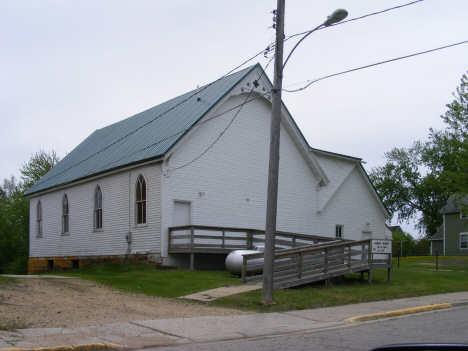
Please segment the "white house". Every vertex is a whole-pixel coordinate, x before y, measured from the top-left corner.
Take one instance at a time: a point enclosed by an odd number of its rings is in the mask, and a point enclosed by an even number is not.
[[[30,200],[30,273],[52,268],[76,267],[94,262],[128,259],[144,259],[165,265],[180,264],[185,257],[168,252],[168,227],[187,224],[264,230],[265,226],[271,105],[269,93],[272,85],[258,64],[178,97],[131,117],[94,132],[71,152],[25,194]],[[350,239],[385,238],[388,213],[363,169],[360,159],[319,150],[309,146],[288,111],[283,104],[282,113],[277,231]]]

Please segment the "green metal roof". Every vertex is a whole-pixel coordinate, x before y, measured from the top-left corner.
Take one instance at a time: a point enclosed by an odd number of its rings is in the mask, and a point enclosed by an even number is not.
[[[192,91],[109,126],[95,131],[64,158],[25,193],[25,195],[30,195],[62,185],[91,177],[112,170],[158,158],[165,154],[186,132],[204,116],[247,75],[259,64],[257,64],[200,88],[200,101],[197,100],[197,90]]]

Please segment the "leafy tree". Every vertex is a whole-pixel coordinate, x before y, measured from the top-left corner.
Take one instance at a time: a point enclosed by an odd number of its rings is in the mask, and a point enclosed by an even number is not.
[[[445,130],[441,131],[430,130],[430,136],[431,144],[427,152],[428,157],[426,161],[440,170],[440,181],[446,193],[456,195],[458,201],[468,195],[468,178],[466,175],[468,172],[468,77],[466,74],[461,77],[461,83],[453,95],[455,99],[453,102],[447,105],[448,111],[441,117],[447,126]],[[468,212],[465,204],[463,211]]]
[[[53,166],[59,162],[60,158],[57,156],[55,151],[53,149],[49,154],[42,150],[40,150],[33,156],[31,156],[30,160],[26,163],[22,164],[20,171],[22,175],[21,177],[24,183],[24,189],[27,190],[53,167]]]
[[[424,161],[426,145],[418,141],[408,148],[395,148],[384,154],[387,160],[384,166],[380,166],[372,169],[369,175],[376,189],[392,216],[390,220],[396,215],[399,222],[415,221],[415,228],[430,236],[434,234],[443,221],[439,211],[444,202],[448,197],[439,184],[438,170],[429,168]]]
[[[434,234],[442,223],[442,216],[438,213],[450,194],[457,195],[457,201],[468,196],[468,130],[468,75],[463,75],[459,86],[454,94],[455,100],[447,106],[448,110],[442,118],[446,126],[445,130],[437,131],[431,128],[428,142],[415,141],[410,148],[395,148],[384,154],[387,160],[384,166],[373,168],[369,175],[383,201],[391,213],[398,216],[398,221],[407,223],[411,220],[415,222],[415,227],[428,238]],[[463,212],[468,212],[468,205],[464,205]]]
[[[392,255],[396,257],[400,254],[403,256],[407,256],[412,255],[413,251],[414,251],[415,241],[413,237],[410,234],[399,231],[392,233],[393,242],[392,249]]]
[[[4,180],[0,187],[0,273],[21,274],[27,274],[27,267],[29,252],[29,200],[23,196],[24,192],[29,188],[55,165],[59,160],[54,151],[47,153],[41,150],[30,158],[29,162],[23,164],[21,170],[23,182],[16,180],[14,176]]]
[[[0,191],[3,195],[0,199],[0,273],[27,274],[28,248],[29,210],[29,201],[23,197],[23,183],[17,182],[14,176],[9,179],[5,179],[3,183],[0,187]]]

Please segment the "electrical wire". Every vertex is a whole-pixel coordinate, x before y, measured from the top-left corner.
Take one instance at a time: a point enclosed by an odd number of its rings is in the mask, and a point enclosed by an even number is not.
[[[46,179],[41,178],[34,184],[37,185],[47,182],[64,173],[70,170],[101,153],[135,133],[179,106],[194,97],[199,93],[203,91],[215,83],[225,78],[260,55],[264,53],[265,49],[261,51],[231,70],[227,73],[221,77],[205,86],[185,99],[169,109],[163,112],[151,120],[134,130],[133,130],[122,137],[103,148],[99,150],[87,157],[71,166],[56,174]]]
[[[176,170],[186,167],[195,162],[208,152],[224,134],[232,124],[239,114],[242,109],[248,101],[249,98],[253,91],[254,91],[255,87],[253,87],[250,91],[243,103],[240,106],[238,110],[234,116],[223,131],[220,134],[206,150],[202,152],[199,156],[187,163],[181,166],[168,170],[167,177],[171,177],[169,176]],[[265,71],[273,59],[272,57],[267,64],[265,68],[258,79],[261,79],[265,72]]]
[[[310,83],[299,89],[291,90],[283,89],[283,91],[293,93],[291,92],[296,92],[304,90],[314,83],[324,79],[352,72],[372,67],[379,65],[396,61],[412,57],[440,50],[467,43],[468,43],[468,40],[457,43],[425,51],[396,58],[376,63],[356,68],[337,73],[322,77],[317,79],[311,80],[306,81],[301,83],[296,83],[290,86],[301,84],[305,83],[310,82]]]
[[[44,180],[40,179],[35,185],[38,185],[50,180],[62,174],[75,167],[92,158],[135,133],[166,114],[198,94],[196,92],[171,108],[165,111],[146,123],[103,148],[75,164],[56,174]],[[198,93],[203,91],[215,83],[223,79],[260,55],[264,53],[265,57],[275,48],[275,44],[270,44],[267,48],[267,50],[263,50],[253,56],[218,79],[203,87]],[[333,25],[334,26],[365,18],[371,16],[408,6],[426,0],[417,0],[409,3],[373,13],[352,19],[340,22]],[[314,81],[305,87],[294,91],[304,90],[311,84],[318,81],[335,75],[330,76],[324,77]],[[286,41],[296,36],[306,34],[310,31],[299,33],[290,36],[285,39]],[[342,72],[334,75],[344,74],[349,72]],[[265,68],[266,69],[274,56],[273,56]],[[327,28],[328,27],[316,29],[319,30]],[[286,90],[282,89],[287,92],[294,92]],[[362,69],[367,67],[362,67]]]
[[[339,25],[340,25],[354,21],[358,20],[375,15],[384,13],[393,10],[398,9],[415,4],[426,0],[417,0],[409,3],[390,8],[376,12],[372,13],[359,17],[354,18],[352,19],[346,20],[336,23],[329,27],[333,27]],[[307,34],[309,31],[304,31],[306,32],[299,33],[286,37],[285,40],[286,41],[294,37],[301,35]],[[322,28],[316,30],[322,30],[328,28],[326,27]]]

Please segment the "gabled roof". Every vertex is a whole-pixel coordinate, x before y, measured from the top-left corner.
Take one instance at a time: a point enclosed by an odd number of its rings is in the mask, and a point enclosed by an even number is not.
[[[197,89],[192,91],[109,126],[95,131],[64,158],[25,193],[27,196],[62,185],[74,182],[116,169],[160,158],[187,133],[188,129],[201,119],[227,94],[246,76],[257,67],[262,67],[258,64],[217,80],[200,88],[200,100],[197,99]]]
[[[438,229],[436,233],[433,236],[428,239],[429,241],[442,240],[444,239],[443,230],[443,225],[441,225]]]
[[[402,226],[397,225],[395,226],[388,226],[388,227],[392,233],[392,234],[398,232],[400,232],[404,234],[404,232],[401,227]]]
[[[468,199],[462,199],[458,201],[456,199],[455,195],[451,195],[447,200],[445,205],[441,209],[440,213],[444,214],[445,213],[455,213],[460,212],[460,205],[468,205]]]

